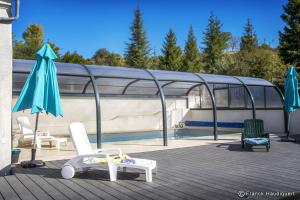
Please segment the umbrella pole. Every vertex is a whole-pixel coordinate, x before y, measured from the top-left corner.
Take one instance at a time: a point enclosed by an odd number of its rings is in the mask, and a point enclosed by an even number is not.
[[[35,129],[34,134],[34,139],[32,151],[31,160],[32,161],[36,160],[35,159],[36,153],[36,143],[37,131],[38,125],[39,115],[39,111],[36,115]]]
[[[288,112],[287,117],[287,140],[289,138],[290,130],[290,112]]]

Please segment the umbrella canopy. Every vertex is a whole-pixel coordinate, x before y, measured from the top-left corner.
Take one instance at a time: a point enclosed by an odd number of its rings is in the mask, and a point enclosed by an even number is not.
[[[28,77],[26,82],[16,103],[13,109],[13,112],[30,109],[32,114],[37,113],[44,111],[48,114],[49,113],[53,114],[55,117],[63,115],[59,91],[58,83],[56,75],[56,67],[53,61],[57,57],[52,49],[49,44],[45,43],[41,48],[36,54],[37,61]]]
[[[300,100],[298,90],[298,78],[297,80],[298,75],[295,68],[292,65],[290,68],[289,66],[287,73],[285,74],[284,89],[284,94],[285,98],[284,105],[284,109],[288,112],[295,112],[298,107],[299,109],[300,105]]]

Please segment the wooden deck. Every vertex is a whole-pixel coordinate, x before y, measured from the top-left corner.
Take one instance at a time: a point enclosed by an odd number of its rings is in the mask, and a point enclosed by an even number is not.
[[[300,144],[279,142],[278,139],[272,139],[271,150],[268,154],[263,147],[253,151],[242,151],[239,144],[221,144],[150,152],[134,154],[133,156],[147,158],[157,160],[158,166],[158,175],[154,176],[152,184],[144,182],[145,176],[135,171],[130,171],[125,173],[119,172],[117,182],[108,182],[108,171],[90,171],[79,174],[74,178],[70,180],[62,179],[60,173],[60,166],[66,161],[62,160],[47,162],[47,166],[43,168],[27,169],[16,167],[13,170],[14,175],[4,177],[0,177],[0,199],[15,200],[15,199],[32,200],[36,199],[47,200],[55,199],[59,200],[68,199],[72,200],[81,199],[101,199],[128,200],[134,199],[138,200],[159,199],[218,199],[222,200],[227,199],[281,199],[285,193],[276,193],[272,195],[272,192],[294,192],[295,196],[290,197],[289,199],[300,199]],[[249,193],[248,198],[241,198],[237,196],[239,191],[257,192],[253,195]]]

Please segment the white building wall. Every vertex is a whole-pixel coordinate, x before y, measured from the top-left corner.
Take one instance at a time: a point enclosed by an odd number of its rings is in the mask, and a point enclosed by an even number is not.
[[[9,172],[10,168],[11,158],[11,113],[12,81],[12,33],[11,24],[9,23],[0,22],[0,176],[5,175]],[[5,17],[5,18],[9,16],[10,6],[11,0],[0,0],[0,17]]]
[[[257,119],[261,119],[265,121],[264,122],[265,131],[269,132],[278,133],[284,133],[284,118],[283,111],[281,110],[258,110],[256,111]],[[217,113],[217,120],[220,122],[242,122],[246,119],[251,119],[252,117],[252,110],[218,110]],[[210,110],[191,110],[189,115],[186,116],[185,120],[202,121],[212,121],[212,111]],[[224,129],[220,128],[220,130],[230,130],[235,131],[239,129],[230,129],[228,128]]]

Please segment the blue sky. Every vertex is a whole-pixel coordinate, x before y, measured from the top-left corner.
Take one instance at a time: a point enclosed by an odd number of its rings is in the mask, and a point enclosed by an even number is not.
[[[235,36],[242,36],[244,24],[249,16],[254,26],[260,42],[267,41],[274,47],[278,45],[278,31],[282,29],[284,25],[280,18],[282,11],[282,5],[286,4],[287,0],[197,0],[112,0],[32,0],[21,0],[20,19],[13,24],[13,30],[17,39],[21,39],[23,32],[29,24],[34,23],[40,24],[44,27],[45,39],[49,39],[62,48],[62,53],[68,50],[72,51],[76,50],[85,57],[91,57],[98,48],[106,48],[114,53],[124,54],[125,44],[130,36],[129,27],[133,19],[133,11],[137,6],[142,10],[143,14],[144,23],[151,46],[155,50],[157,54],[161,54],[161,48],[164,37],[169,28],[173,29],[177,36],[178,43],[182,48],[186,39],[188,28],[192,24],[200,47],[204,47],[201,43],[209,15],[211,11],[220,19],[223,24],[223,31],[231,32]]]

